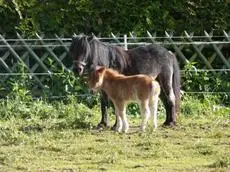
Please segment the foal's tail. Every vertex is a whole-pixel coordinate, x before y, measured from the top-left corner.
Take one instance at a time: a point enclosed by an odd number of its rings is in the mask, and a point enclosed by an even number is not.
[[[152,77],[150,78],[152,78],[151,89],[151,95],[150,93],[151,97],[153,97],[157,96],[157,98],[160,94],[161,89],[160,86],[159,82],[157,81]]]
[[[180,112],[180,71],[179,67],[178,62],[175,55],[173,53],[172,57],[173,55],[173,81],[172,86],[174,91],[175,97],[175,105],[177,114],[181,113]]]

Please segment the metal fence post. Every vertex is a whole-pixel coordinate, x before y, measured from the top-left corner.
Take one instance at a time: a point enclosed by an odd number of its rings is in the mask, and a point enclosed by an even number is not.
[[[127,35],[125,33],[124,38],[124,49],[127,50],[128,50],[127,39]]]

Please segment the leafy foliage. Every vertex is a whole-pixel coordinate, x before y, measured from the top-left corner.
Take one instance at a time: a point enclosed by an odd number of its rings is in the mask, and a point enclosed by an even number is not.
[[[30,101],[15,99],[10,99],[0,100],[0,104],[2,108],[0,110],[0,120],[7,120],[10,118],[24,119],[26,122],[25,126],[24,126],[19,129],[26,132],[29,131],[49,129],[65,129],[69,128],[73,129],[80,128],[90,128],[91,124],[90,120],[93,115],[93,111],[84,105],[80,103],[75,103],[77,102],[76,98],[69,97],[67,103],[60,101],[47,102],[46,100],[38,100]],[[51,122],[46,123],[47,120]]]
[[[175,0],[169,1],[163,1],[159,0],[153,1],[149,0],[143,1],[103,0],[99,1],[91,0],[80,0],[82,1],[70,0],[67,1],[61,0],[52,1],[44,0],[39,1],[35,0],[26,1],[22,0],[16,0],[12,1],[2,0],[0,3],[0,20],[4,22],[0,27],[0,32],[6,33],[10,36],[15,30],[19,31],[27,35],[33,35],[37,32],[41,33],[42,32],[48,35],[52,35],[56,34],[70,36],[75,32],[89,34],[91,33],[107,35],[111,33],[111,32],[124,34],[133,31],[139,35],[143,34],[148,30],[151,32],[156,32],[163,35],[165,30],[175,32],[179,35],[185,30],[199,33],[205,30],[209,31],[214,30],[217,32],[224,30],[229,30],[230,23],[229,20],[229,15],[230,3],[227,1],[209,1],[205,0],[197,1],[193,0],[187,1],[180,1]]]
[[[16,73],[20,73],[20,75],[13,75],[8,78],[5,78],[8,80],[3,84],[0,87],[6,97],[10,99],[15,99],[23,101],[25,100],[27,101],[32,100],[32,89],[33,81],[32,81],[30,76],[24,73],[27,73],[27,70],[24,64],[22,63],[18,63],[18,64],[14,70]],[[8,77],[7,74],[6,77]]]
[[[88,89],[86,86],[84,78],[77,76],[71,71],[67,71],[63,68],[59,69],[55,66],[52,60],[49,60],[49,66],[52,71],[50,75],[45,75],[43,81],[44,87],[40,87],[37,81],[32,77],[34,76],[29,76],[28,71],[24,64],[20,63],[16,66],[14,71],[12,71],[18,75],[6,76],[7,81],[0,85],[1,95],[2,97],[6,97],[11,100],[16,99],[20,101],[30,101],[34,98],[40,98],[50,100],[54,99],[65,100],[67,101],[69,96],[76,96],[77,103],[83,103],[89,107],[93,107],[97,103],[99,98],[98,94],[92,95],[90,94]]]
[[[229,100],[230,85],[229,81],[230,73],[226,71],[227,72],[217,73],[215,74],[210,71],[198,71],[196,65],[198,64],[195,62],[189,62],[184,68],[184,72],[182,76],[183,77],[182,86],[182,90],[189,92],[207,92],[211,93],[220,92],[222,93],[220,95],[216,95],[214,94],[216,97],[216,99],[223,101],[218,103],[230,104],[229,103],[230,98]],[[203,99],[207,98],[207,96],[203,94],[199,94],[201,95],[195,96]]]

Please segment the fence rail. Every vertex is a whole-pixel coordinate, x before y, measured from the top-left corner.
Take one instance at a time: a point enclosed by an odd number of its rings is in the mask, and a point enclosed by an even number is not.
[[[40,87],[44,87],[44,80],[47,75],[51,76],[52,74],[56,72],[54,69],[62,69],[69,72],[73,67],[72,60],[68,54],[68,50],[71,43],[71,38],[65,38],[55,35],[55,38],[45,38],[44,35],[36,35],[36,38],[31,39],[25,38],[21,35],[17,33],[17,38],[13,39],[8,39],[1,35],[0,36],[0,82],[3,83],[11,76],[20,73],[18,68],[22,64],[24,64],[27,73],[37,82]],[[164,36],[158,36],[154,33],[152,34],[147,32],[146,36],[138,37],[133,33],[127,34],[129,35],[117,36],[111,32],[111,37],[98,37],[102,41],[110,44],[122,46],[126,49],[132,48],[136,46],[151,44],[160,44],[175,53],[180,64],[183,73],[183,67],[190,62],[197,62],[199,69],[195,71],[208,71],[214,74],[222,73],[224,71],[230,71],[230,32],[223,31],[223,35],[216,36],[211,33],[204,32],[204,35],[196,36],[192,33],[188,33],[185,31],[183,36],[174,36],[173,34],[166,32]]]

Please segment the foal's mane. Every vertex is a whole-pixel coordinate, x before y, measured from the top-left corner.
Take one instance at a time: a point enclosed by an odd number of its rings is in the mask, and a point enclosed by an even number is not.
[[[109,68],[105,68],[105,72],[109,74],[115,76],[119,76],[117,75],[121,76],[125,76],[124,75],[120,73],[116,70]]]

